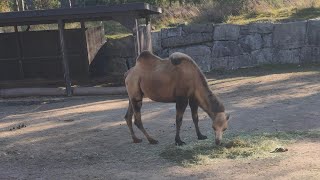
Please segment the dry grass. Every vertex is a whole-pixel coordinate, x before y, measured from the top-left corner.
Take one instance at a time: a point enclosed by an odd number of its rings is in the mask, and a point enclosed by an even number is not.
[[[253,22],[269,21],[274,22],[287,19],[308,19],[318,17],[320,17],[320,0],[306,0],[302,1],[298,0],[212,0],[200,0],[200,3],[194,4],[188,4],[181,6],[175,4],[171,6],[166,5],[162,6],[163,12],[162,14],[153,16],[152,19],[153,30],[158,30],[162,28],[173,27],[181,25],[205,23],[226,23],[245,24]],[[120,24],[114,21],[108,21],[104,23],[105,33],[108,38],[116,39],[121,38],[130,34],[130,30],[127,29]],[[48,28],[57,28],[50,25],[41,25],[32,27],[32,30],[40,30]],[[67,26],[70,28],[80,27],[78,24],[71,24]],[[98,25],[94,23],[89,23],[88,26]]]
[[[154,16],[152,19],[152,23],[154,27],[154,30],[158,30],[162,28],[171,27],[175,27],[181,24],[204,23],[224,23],[245,24],[253,22],[275,22],[285,20],[307,19],[320,17],[320,0],[245,0],[200,0],[193,4],[191,3],[186,5],[180,6],[176,4],[172,6],[164,5],[158,5],[163,7],[163,14]],[[117,22],[109,21],[104,23],[106,34],[111,36],[110,38],[120,38],[124,36],[116,34],[127,34],[131,32]],[[0,2],[0,12],[4,12],[10,10],[9,5],[7,0],[5,0]],[[51,29],[51,25],[40,25],[38,26],[34,26],[32,30],[40,30],[48,28]],[[70,29],[75,26],[70,25]]]
[[[0,3],[0,12],[9,12],[10,10],[9,0],[1,0]]]
[[[154,18],[152,19],[155,29],[159,29],[169,27],[174,27],[181,24],[188,24],[194,21],[195,18],[200,16],[200,11],[201,11],[199,7],[194,5],[188,5],[184,6],[178,6],[164,7],[163,9],[163,13],[160,15],[154,16]]]
[[[218,3],[210,3],[202,8],[202,15],[198,17],[199,22],[208,20],[210,22],[224,22],[229,23],[244,24],[252,22],[262,21],[275,22],[280,20],[289,19],[310,19],[310,14],[314,14],[312,18],[316,17],[320,17],[320,15],[318,11],[320,6],[320,0],[306,0],[304,1],[296,0],[242,0],[238,1],[234,0],[228,0],[226,1],[222,1]]]
[[[271,152],[280,147],[284,147],[289,144],[302,139],[307,139],[320,138],[320,130],[313,130],[315,131],[310,131],[300,132],[302,131],[286,132],[271,133],[253,134],[244,133],[236,134],[226,134],[223,141],[228,142],[220,146],[213,145],[213,137],[210,137],[208,140],[200,141],[183,146],[179,147],[172,145],[168,146],[165,150],[160,153],[160,156],[164,158],[179,164],[183,166],[190,166],[202,164],[207,164],[216,159],[226,159],[249,158],[265,158],[270,157],[277,156],[277,154]]]
[[[229,23],[244,24],[254,22],[275,22],[287,19],[290,20],[315,18],[320,16],[320,0],[307,0],[303,1],[299,0],[222,0],[207,1],[203,0],[200,4],[184,6],[163,7],[164,13],[160,16],[155,17],[154,20],[155,28],[160,29],[166,27],[173,27],[181,24],[204,23]]]
[[[311,8],[298,9],[294,7],[292,7],[288,8],[274,9],[267,12],[254,12],[237,16],[229,16],[227,20],[226,19],[226,23],[239,24],[247,24],[255,22],[278,22],[285,21],[300,20],[304,20],[316,18],[320,17],[320,8],[315,8],[311,7]]]

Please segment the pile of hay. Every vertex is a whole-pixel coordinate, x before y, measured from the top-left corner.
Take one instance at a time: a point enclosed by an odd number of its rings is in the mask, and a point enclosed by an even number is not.
[[[278,148],[282,148],[286,146],[290,143],[294,143],[296,140],[304,138],[320,138],[320,131],[316,131],[300,132],[294,131],[296,132],[286,132],[255,134],[247,134],[243,133],[237,134],[226,134],[223,141],[226,142],[220,146],[214,145],[213,136],[206,140],[190,143],[184,146],[177,146],[171,145],[165,148],[159,155],[164,158],[177,163],[184,166],[187,166],[199,164],[204,164],[209,162],[215,159],[225,159],[248,158],[262,158],[274,156],[278,155],[271,152]]]

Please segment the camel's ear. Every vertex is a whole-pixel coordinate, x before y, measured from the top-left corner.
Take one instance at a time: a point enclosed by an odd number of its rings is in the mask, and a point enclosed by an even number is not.
[[[228,113],[226,117],[228,121],[229,120],[231,116],[230,117],[230,113],[229,115]]]

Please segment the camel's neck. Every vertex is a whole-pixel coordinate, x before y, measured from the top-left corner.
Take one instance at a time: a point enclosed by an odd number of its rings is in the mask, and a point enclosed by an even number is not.
[[[199,89],[196,96],[198,102],[200,107],[205,111],[208,113],[215,113],[224,112],[225,110],[224,106],[219,100],[211,91],[208,87],[204,86],[205,87],[199,88]]]

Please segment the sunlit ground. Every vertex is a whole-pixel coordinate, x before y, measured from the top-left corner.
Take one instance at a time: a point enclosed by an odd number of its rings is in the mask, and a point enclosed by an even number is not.
[[[197,141],[189,107],[186,112],[181,130],[181,138],[188,144],[183,147],[174,147],[175,125],[175,104],[155,103],[145,99],[143,106],[143,119],[144,125],[150,135],[159,141],[159,145],[149,145],[141,132],[135,127],[136,136],[143,138],[143,142],[139,144],[133,144],[124,118],[128,102],[126,97],[108,97],[104,96],[88,97],[74,97],[70,98],[56,97],[5,99],[0,99],[0,179],[52,179],[109,179],[124,179],[134,177],[141,179],[177,179],[181,178],[192,179],[210,179],[214,176],[219,179],[246,178],[254,179],[267,177],[280,178],[314,178],[320,176],[319,148],[320,108],[320,66],[267,69],[251,69],[229,72],[208,74],[208,81],[212,90],[221,98],[232,118],[221,147],[213,146],[213,139],[211,121],[203,111],[199,111],[200,127],[203,134],[207,135],[210,139],[203,141]],[[275,147],[283,147],[288,148],[288,152],[270,154]]]

